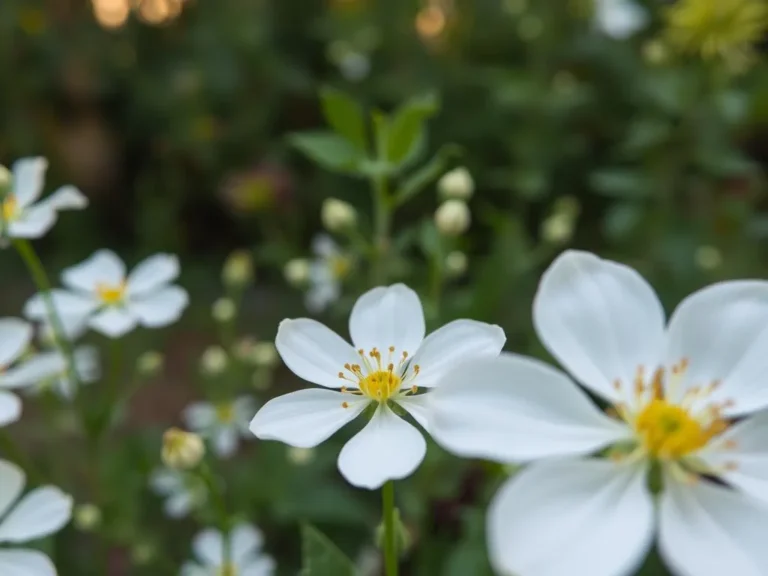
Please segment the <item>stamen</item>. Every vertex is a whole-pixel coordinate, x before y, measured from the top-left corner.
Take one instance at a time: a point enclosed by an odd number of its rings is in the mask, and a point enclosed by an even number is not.
[[[348,402],[344,401],[343,403],[342,401],[342,407],[346,409],[349,407],[349,406]]]

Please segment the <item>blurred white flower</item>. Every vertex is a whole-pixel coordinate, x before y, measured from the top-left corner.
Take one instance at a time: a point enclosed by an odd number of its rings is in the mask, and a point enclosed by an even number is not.
[[[283,272],[286,280],[291,286],[301,288],[308,283],[310,274],[310,264],[306,259],[300,258],[292,259],[285,264]]]
[[[223,373],[227,368],[229,364],[229,357],[226,350],[222,346],[215,345],[207,347],[200,357],[200,369],[202,373],[208,376],[217,376]]]
[[[338,300],[341,295],[342,282],[349,274],[352,264],[351,257],[343,252],[333,240],[328,235],[319,235],[313,240],[312,249],[316,257],[311,263],[309,269],[309,288],[306,294],[305,303],[309,311],[313,313],[319,313],[323,311],[330,305]]]
[[[240,438],[250,438],[249,424],[256,410],[254,399],[244,396],[231,401],[220,402],[215,404],[207,402],[196,402],[187,407],[184,411],[183,416],[186,425],[204,438],[209,439],[214,453],[221,458],[228,458],[235,454]]]
[[[203,440],[198,434],[172,427],[165,431],[163,435],[163,442],[161,452],[161,457],[164,464],[168,467],[174,469],[193,469],[199,465],[205,454],[205,446]]]
[[[48,376],[39,379],[27,389],[29,393],[36,395],[50,389],[58,396],[66,400],[71,400],[77,395],[77,383],[73,381],[66,356],[59,350],[48,350],[31,357],[26,363],[30,370],[35,371],[39,374],[48,374]],[[97,381],[101,375],[99,358],[97,348],[90,346],[82,346],[75,349],[73,353],[76,374],[80,384],[87,384]]]
[[[453,250],[445,257],[445,264],[446,270],[450,276],[457,277],[462,275],[467,271],[468,265],[468,256],[464,252]]]
[[[150,477],[150,487],[158,495],[165,498],[164,509],[166,515],[172,518],[182,518],[204,505],[208,497],[207,489],[203,480],[197,475],[178,470],[163,468],[154,471]]]
[[[69,324],[71,331],[74,324],[87,325],[92,329],[112,338],[120,337],[134,329],[138,325],[150,328],[166,326],[178,320],[188,303],[188,295],[184,289],[171,283],[179,275],[179,265],[177,257],[169,254],[158,254],[143,260],[127,277],[124,262],[110,250],[99,250],[82,263],[67,269],[62,274],[62,281],[67,289],[54,289],[51,294],[55,307],[63,322]],[[27,317],[34,320],[46,320],[47,311],[42,294],[37,294],[27,302],[24,312]]]
[[[35,489],[19,500],[25,485],[25,474],[20,468],[9,462],[0,459],[0,544],[18,544],[39,539],[53,534],[67,524],[71,518],[73,505],[72,498],[55,487],[46,486]],[[57,572],[50,559],[43,553],[36,550],[3,547],[0,551],[0,574],[11,576],[56,576]]]
[[[475,187],[474,181],[469,171],[463,167],[458,167],[448,172],[441,177],[437,185],[439,193],[444,200],[455,199],[467,201],[472,197]]]
[[[668,321],[653,288],[633,269],[586,253],[569,251],[558,257],[542,277],[534,302],[533,321],[542,343],[581,385],[613,407],[606,414],[564,373],[537,360],[511,354],[481,362],[470,361],[452,371],[432,396],[430,425],[434,439],[456,454],[508,463],[535,462],[508,480],[491,503],[487,524],[491,561],[499,573],[567,575],[577,574],[634,575],[655,540],[662,557],[676,575],[714,576],[726,573],[755,576],[768,574],[768,556],[762,534],[768,533],[768,390],[763,383],[768,364],[768,281],[718,282],[683,299]]]
[[[463,200],[452,199],[446,201],[439,206],[435,213],[435,222],[438,229],[441,233],[450,236],[457,236],[467,231],[471,222],[471,214],[468,206]]]
[[[0,209],[2,216],[0,220],[0,231],[3,237],[18,238],[38,238],[44,235],[55,223],[59,212],[65,210],[74,210],[86,208],[89,200],[74,186],[63,186],[42,201],[37,201],[43,191],[45,174],[49,163],[42,157],[19,159],[12,167],[11,189],[3,200]]]
[[[649,18],[645,10],[633,0],[596,0],[595,23],[606,34],[617,39],[625,39],[633,35],[648,24]]]
[[[212,306],[211,313],[214,320],[221,323],[227,323],[234,319],[237,313],[237,307],[235,303],[231,298],[223,297],[216,300]]]
[[[254,279],[254,267],[253,258],[250,252],[246,250],[236,250],[227,257],[222,270],[222,280],[225,286],[236,288],[242,288]]]
[[[179,576],[272,576],[275,571],[275,562],[271,557],[263,553],[263,537],[261,533],[256,527],[246,524],[239,524],[232,529],[228,536],[229,544],[229,560],[225,552],[225,537],[220,531],[213,529],[204,530],[196,536],[192,544],[195,561],[185,563]]]
[[[385,481],[407,477],[418,467],[426,451],[426,441],[417,429],[393,411],[391,404],[407,412],[426,429],[428,409],[426,393],[461,363],[470,359],[495,357],[503,347],[505,336],[500,327],[470,320],[456,320],[425,337],[425,322],[422,306],[416,292],[401,284],[373,289],[361,296],[352,310],[349,327],[354,348],[338,335],[320,323],[308,318],[281,321],[276,339],[276,346],[286,366],[301,378],[324,387],[296,391],[271,400],[260,409],[251,423],[251,431],[260,439],[274,439],[299,448],[310,448],[319,444],[371,406],[375,411],[369,423],[343,447],[338,460],[339,470],[352,485],[371,489],[379,488]]]
[[[353,228],[357,222],[357,213],[354,207],[347,202],[334,198],[326,198],[322,205],[321,212],[321,219],[324,227],[331,232],[337,232]]]

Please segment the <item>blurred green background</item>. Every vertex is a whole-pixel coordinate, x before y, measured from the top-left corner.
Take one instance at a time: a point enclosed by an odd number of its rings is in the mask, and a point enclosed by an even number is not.
[[[106,457],[95,461],[86,454],[63,463],[54,453],[58,441],[79,445],[65,407],[56,406],[9,429],[26,442],[41,467],[81,502],[97,502],[103,512],[102,524],[91,532],[71,526],[57,542],[54,553],[62,576],[100,575],[171,575],[188,555],[190,538],[208,517],[175,521],[163,518],[159,500],[147,489],[147,476],[159,463],[159,436],[191,398],[249,392],[261,400],[304,385],[282,368],[269,389],[252,386],[251,372],[238,365],[213,378],[197,369],[202,351],[221,337],[209,309],[221,291],[220,267],[231,250],[247,248],[256,261],[256,283],[244,293],[237,333],[271,341],[280,318],[307,315],[300,288],[287,286],[283,267],[293,258],[311,258],[311,240],[322,230],[321,205],[330,196],[350,202],[361,215],[360,233],[370,238],[371,195],[364,175],[338,173],[312,162],[292,146],[290,134],[326,128],[318,93],[326,85],[346,92],[368,109],[392,110],[410,98],[429,92],[438,95],[439,111],[425,123],[421,162],[436,158],[443,169],[466,165],[475,182],[470,231],[434,247],[432,220],[439,201],[435,175],[396,213],[390,281],[404,281],[424,295],[431,328],[459,316],[500,323],[508,334],[507,349],[544,356],[531,328],[530,303],[540,272],[561,249],[578,246],[633,265],[656,286],[668,310],[693,289],[720,279],[765,276],[768,240],[764,168],[768,158],[768,64],[762,54],[766,20],[750,20],[732,35],[694,10],[703,0],[637,1],[649,13],[648,25],[630,38],[613,38],[595,24],[595,4],[586,0],[2,0],[0,12],[0,163],[35,154],[50,158],[49,189],[65,181],[78,185],[92,202],[88,211],[66,215],[37,246],[52,276],[104,246],[116,250],[131,264],[158,250],[178,253],[192,304],[179,327],[133,333],[124,343],[129,359],[148,347],[164,351],[166,370],[135,397]],[[356,560],[372,549],[379,516],[378,495],[351,489],[335,471],[335,456],[354,425],[304,458],[276,443],[250,441],[237,459],[219,466],[234,510],[266,531],[266,550],[277,559],[281,574],[295,574],[301,563],[299,524],[310,521]],[[488,574],[483,533],[484,506],[505,472],[483,462],[460,462],[431,444],[427,460],[413,477],[398,484],[398,502],[410,537],[403,574],[459,576]],[[358,254],[344,283],[342,299],[320,316],[346,336],[345,319],[355,298],[369,286],[364,256]],[[4,284],[3,313],[15,316],[33,288],[15,254],[8,250],[0,261]],[[673,23],[668,10],[683,3],[693,6],[688,28]],[[467,269],[444,267],[446,250],[467,254]],[[711,54],[696,47],[717,33],[730,41]],[[652,557],[644,574],[665,574]],[[102,547],[103,563],[95,563],[92,549]],[[343,236],[337,241],[354,253],[353,241]],[[723,5],[751,4],[747,0],[724,0]]]

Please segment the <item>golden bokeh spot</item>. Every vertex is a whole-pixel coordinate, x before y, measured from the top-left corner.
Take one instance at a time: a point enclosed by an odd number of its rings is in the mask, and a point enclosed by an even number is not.
[[[417,14],[415,22],[416,30],[420,37],[426,40],[434,39],[441,35],[446,27],[447,19],[444,11],[438,6],[432,5],[424,8]]]
[[[103,283],[98,283],[95,290],[102,303],[108,305],[112,305],[120,303],[124,299],[126,291],[126,284],[124,282],[116,286]]]
[[[372,373],[365,377],[359,384],[360,390],[367,396],[373,399],[381,402],[385,401],[395,394],[399,389],[402,381],[401,378],[390,370],[381,370]]]
[[[130,13],[130,6],[128,0],[92,0],[92,5],[95,18],[102,27],[112,29],[121,27],[127,20]]]
[[[216,416],[218,421],[225,424],[229,424],[233,422],[235,418],[235,411],[233,403],[220,403],[215,407]]]

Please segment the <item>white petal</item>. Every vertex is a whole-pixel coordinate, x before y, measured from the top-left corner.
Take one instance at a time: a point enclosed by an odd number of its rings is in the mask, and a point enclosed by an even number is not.
[[[601,30],[608,35],[617,39],[626,39],[645,27],[649,19],[645,10],[630,0],[598,0],[596,4],[596,21]]]
[[[243,396],[236,399],[233,405],[234,415],[234,421],[240,431],[245,433],[249,431],[250,423],[256,411],[257,404],[252,397]]]
[[[498,326],[472,320],[461,319],[451,322],[432,333],[425,339],[414,356],[410,366],[419,365],[420,371],[414,383],[420,387],[432,387],[438,385],[441,379],[455,369],[460,363],[477,358],[492,358],[498,356],[504,345],[506,338],[503,330]]]
[[[668,478],[660,502],[659,549],[667,564],[680,576],[720,576],[727,574],[742,576],[763,576],[768,574],[768,559],[765,536],[768,531],[768,507],[762,502],[741,494],[731,489],[715,485],[705,480],[685,485]]]
[[[0,541],[13,542],[23,542],[47,536],[61,529],[71,518],[73,501],[71,497],[65,494],[57,488],[50,486],[46,486],[35,490],[26,495],[11,511],[0,524]]]
[[[111,338],[119,338],[134,329],[139,321],[128,311],[122,308],[108,307],[89,319],[89,326],[93,329]]]
[[[13,393],[0,390],[0,428],[16,421],[20,418],[22,408],[20,399],[15,395]]]
[[[196,432],[200,432],[208,429],[216,423],[217,419],[216,409],[211,403],[205,402],[195,402],[187,407],[183,412],[182,416],[187,426],[192,430]]]
[[[168,286],[151,293],[147,293],[130,300],[128,306],[132,314],[136,316],[143,326],[151,328],[166,326],[178,320],[189,302],[188,294],[183,288],[176,286]]]
[[[223,563],[223,536],[218,530],[208,529],[199,533],[193,541],[193,549],[198,559],[204,564],[210,567],[220,567]]]
[[[99,379],[101,375],[101,370],[97,348],[90,346],[80,346],[74,350],[74,356],[75,368],[81,382],[86,383],[95,381]]]
[[[96,302],[89,297],[58,289],[53,289],[50,294],[53,306],[63,323],[72,325],[80,321],[93,312],[97,306]],[[47,303],[43,293],[38,293],[28,300],[24,308],[24,315],[31,320],[47,321],[49,316]]]
[[[356,349],[362,349],[367,352],[377,347],[384,354],[390,346],[395,346],[398,357],[404,350],[413,356],[424,339],[425,331],[424,313],[418,295],[404,284],[396,284],[391,286],[374,288],[358,298],[351,312],[349,323],[350,335]]]
[[[2,318],[0,321],[0,367],[6,367],[19,357],[25,350],[31,341],[33,333],[33,329],[27,322],[14,318]]]
[[[305,298],[305,304],[308,310],[313,314],[318,314],[322,312],[331,304],[337,301],[341,294],[341,286],[336,280],[330,280],[329,281],[317,284],[313,284],[306,293]]]
[[[640,366],[644,367],[646,374],[652,375],[661,360],[664,341],[664,312],[652,288],[636,271],[624,265],[602,259],[585,252],[567,251],[557,258],[544,274],[534,301],[534,324],[542,343],[579,382],[597,394],[613,402],[630,402],[634,395],[633,382]],[[621,381],[623,395],[614,386],[615,380]]]
[[[238,440],[239,436],[237,430],[230,426],[225,426],[215,431],[212,436],[214,451],[219,458],[229,458],[236,452],[238,445]]]
[[[340,250],[334,240],[329,236],[325,234],[321,234],[314,237],[312,241],[312,252],[316,255],[325,258],[329,258],[339,254]]]
[[[121,259],[112,251],[103,249],[95,252],[91,257],[80,263],[63,271],[62,276],[62,282],[69,288],[86,292],[93,292],[99,284],[115,287],[119,286],[125,279],[125,266]]]
[[[187,516],[195,506],[195,501],[191,493],[185,491],[170,496],[166,501],[164,505],[165,512],[168,517],[177,519]]]
[[[21,159],[15,162],[12,167],[13,181],[13,193],[20,208],[26,207],[34,202],[41,194],[43,189],[45,178],[45,174],[48,167],[48,163],[46,159],[42,157],[32,157]]]
[[[262,555],[256,559],[247,563],[244,567],[241,568],[240,574],[243,576],[271,576],[274,574],[276,567],[276,563],[270,556]]]
[[[674,401],[679,401],[690,387],[705,388],[716,380],[721,383],[710,396],[698,395],[706,402],[733,401],[724,412],[731,417],[768,407],[768,387],[764,386],[764,376],[768,368],[768,312],[768,281],[738,281],[718,283],[692,294],[681,303],[673,314],[669,324],[667,362],[672,365],[686,358],[688,365],[682,377],[666,393]]]
[[[15,238],[40,238],[55,224],[57,217],[56,212],[48,206],[39,204],[23,209],[17,217],[8,224],[8,236]]]
[[[506,353],[497,358],[468,362],[460,366],[444,379],[443,384],[429,393],[430,411],[430,433],[437,442],[450,451],[463,456],[485,458],[502,462],[518,462],[547,457],[590,453],[629,436],[628,428],[600,412],[587,396],[563,373],[535,359]]]
[[[430,409],[429,401],[431,397],[431,393],[425,393],[414,396],[397,396],[394,400],[397,404],[408,412],[425,430],[429,431]]]
[[[768,503],[768,436],[768,411],[764,411],[738,422],[716,439],[701,452],[696,455],[712,468],[715,474],[748,494],[761,499]]]
[[[127,283],[128,293],[131,296],[148,293],[169,283],[178,277],[180,270],[178,256],[162,253],[150,257],[138,264],[129,275]]]
[[[184,487],[184,483],[183,478],[179,472],[172,470],[160,469],[153,472],[150,477],[149,483],[153,491],[159,494],[164,495],[171,494],[180,490]]]
[[[283,361],[292,372],[306,381],[330,388],[339,388],[348,383],[339,377],[339,373],[344,371],[344,365],[360,363],[360,359],[351,346],[333,331],[317,321],[302,318],[293,320],[283,320],[279,326],[275,344]]]
[[[64,357],[58,352],[45,352],[33,356],[19,365],[8,370],[4,373],[0,373],[0,387],[9,388],[15,388],[33,385],[53,377],[61,373],[67,369],[67,363]]]
[[[426,443],[421,433],[410,424],[398,416],[385,404],[380,404],[370,421],[361,431],[345,444],[339,456],[338,463],[339,470],[348,482],[356,487],[376,489],[382,486],[386,481],[402,479],[413,473],[423,459],[426,452]]]
[[[0,460],[0,519],[9,508],[19,497],[25,485],[25,475],[22,469],[10,462],[4,460]]]
[[[197,564],[191,562],[187,562],[182,565],[180,576],[211,576],[211,571],[207,568],[201,566]]]
[[[84,196],[80,190],[73,186],[67,185],[58,189],[39,204],[45,206],[55,211],[72,210],[79,210],[88,207],[88,198]]]
[[[511,479],[500,489],[490,505],[487,521],[488,542],[491,561],[498,573],[543,576],[629,576],[634,574],[651,544],[653,533],[653,503],[645,487],[644,468],[617,464],[607,460],[560,460],[534,464]]]
[[[263,542],[263,536],[259,530],[248,524],[238,524],[231,532],[229,536],[233,563],[238,565],[243,563],[248,557],[262,546]]]
[[[46,555],[41,552],[32,550],[9,550],[5,549],[0,551],[0,573],[4,576],[57,576],[56,570],[52,562]]]
[[[361,397],[329,390],[315,389],[308,389],[290,393],[270,400],[257,412],[251,423],[250,428],[254,435],[263,440],[277,440],[296,447],[307,448],[314,447],[328,438],[343,426],[360,414],[370,401]],[[346,409],[342,403],[347,403]]]

